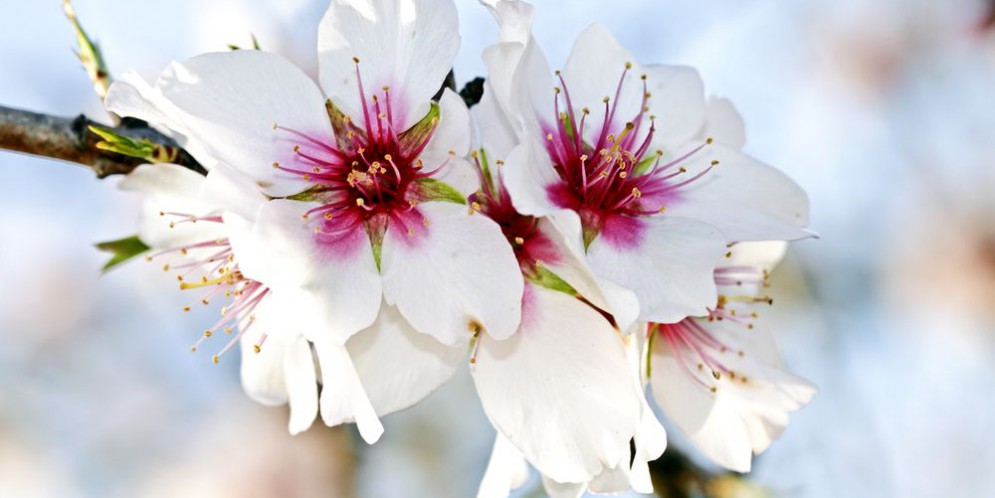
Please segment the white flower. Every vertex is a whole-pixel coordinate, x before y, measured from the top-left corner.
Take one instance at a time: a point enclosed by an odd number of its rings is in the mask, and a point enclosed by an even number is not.
[[[228,302],[221,310],[221,316],[191,348],[194,352],[211,338],[223,332],[230,337],[213,359],[215,363],[237,343],[242,345],[242,382],[247,394],[258,402],[273,405],[290,403],[289,431],[294,434],[308,429],[319,411],[318,383],[324,383],[322,394],[322,416],[337,423],[365,416],[360,432],[371,441],[378,438],[383,429],[360,385],[344,346],[328,341],[315,345],[323,378],[319,378],[312,355],[312,347],[297,324],[293,322],[295,307],[264,284],[247,276],[244,271],[255,266],[251,251],[241,250],[251,238],[249,219],[266,200],[252,184],[222,164],[217,164],[207,177],[176,165],[141,165],[120,183],[122,189],[141,192],[146,195],[139,226],[140,238],[156,251],[147,260],[163,262],[163,270],[178,272],[179,288],[200,293],[199,300],[205,305],[218,300]],[[304,325],[321,331],[321,323],[311,323]],[[344,408],[349,412],[333,420]]]
[[[701,79],[693,69],[674,66],[639,66],[605,29],[595,24],[581,34],[563,70],[551,74],[543,54],[522,27],[522,16],[498,1],[495,10],[505,40],[484,54],[497,101],[510,117],[507,125],[522,137],[522,143],[506,158],[505,179],[516,207],[525,214],[554,216],[599,277],[636,293],[639,313],[610,289],[604,289],[612,311],[624,329],[637,319],[669,322],[704,313],[716,296],[711,272],[727,244],[735,241],[796,239],[807,236],[807,198],[786,176],[740,152],[741,122],[724,100],[705,101]]]
[[[327,425],[356,420],[368,441],[377,439],[381,415],[412,405],[450,377],[465,354],[467,341],[481,329],[499,340],[509,337],[519,326],[523,285],[514,256],[496,224],[484,216],[471,215],[464,201],[473,172],[464,158],[470,147],[470,117],[460,97],[447,89],[436,104],[431,99],[443,83],[459,44],[455,7],[450,0],[334,0],[319,27],[320,88],[300,70],[278,55],[253,50],[207,54],[170,66],[153,86],[131,80],[116,84],[108,94],[107,108],[121,115],[134,115],[167,129],[205,165],[225,164],[250,178],[256,189],[271,198],[247,218],[250,234],[238,248],[246,275],[270,287],[284,314],[280,326],[312,342],[324,377],[361,379],[369,400],[358,380],[339,392],[324,385],[320,411]]]
[[[604,304],[604,298],[585,264],[569,248],[566,240],[550,219],[519,214],[504,187],[501,159],[513,148],[517,138],[500,124],[507,120],[492,96],[494,89],[485,83],[484,99],[472,110],[484,146],[472,155],[480,177],[480,189],[469,197],[472,210],[497,222],[515,254],[525,282],[521,323],[515,335],[502,340],[481,332],[475,341],[471,372],[486,415],[499,432],[490,469],[481,485],[480,496],[506,496],[515,479],[506,474],[512,469],[518,477],[522,466],[509,459],[530,462],[549,482],[551,487],[586,487],[587,483],[608,469],[628,465],[629,445],[637,431],[640,415],[641,386],[631,378],[624,339],[611,320],[592,303]]]
[[[816,390],[809,382],[783,370],[773,336],[761,318],[760,308],[771,302],[764,292],[768,272],[783,255],[784,242],[737,244],[732,250],[734,256],[714,273],[719,292],[718,303],[707,316],[686,319],[674,324],[650,324],[647,329],[650,347],[648,378],[655,398],[665,413],[708,458],[727,468],[740,472],[750,471],[752,455],[764,451],[787,426],[789,413],[802,407],[810,401]]]

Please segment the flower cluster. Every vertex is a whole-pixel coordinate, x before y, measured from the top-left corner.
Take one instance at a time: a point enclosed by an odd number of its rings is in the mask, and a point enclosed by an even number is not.
[[[506,496],[534,465],[553,496],[652,489],[646,465],[665,450],[666,434],[646,399],[647,387],[668,418],[716,463],[741,472],[787,425],[788,413],[806,404],[815,391],[809,383],[782,370],[770,333],[760,318],[770,270],[782,256],[786,241],[808,237],[805,193],[781,173],[742,153],[743,124],[728,100],[706,99],[697,71],[682,66],[641,65],[599,24],[582,32],[562,70],[552,71],[531,34],[533,8],[519,1],[485,0],[500,27],[500,39],[482,54],[489,71],[482,100],[471,109],[449,88],[439,92],[459,48],[458,19],[452,0],[333,0],[318,30],[319,81],[314,81],[280,55],[255,49],[206,54],[169,66],[153,85],[130,73],[112,86],[105,101],[111,112],[144,120],[171,136],[210,171],[205,176],[172,164],[142,165],[121,186],[147,195],[138,236],[155,251],[146,257],[177,273],[180,289],[193,290],[204,304],[224,299],[221,315],[192,348],[203,348],[215,334],[229,336],[212,360],[241,343],[243,384],[249,396],[265,404],[290,404],[290,432],[305,431],[319,414],[326,425],[355,422],[362,437],[371,444],[383,434],[380,417],[415,404],[449,379],[467,361],[485,413],[499,433],[480,496]]]

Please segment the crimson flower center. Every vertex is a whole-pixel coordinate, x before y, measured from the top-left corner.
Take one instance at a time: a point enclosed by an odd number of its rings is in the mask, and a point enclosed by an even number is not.
[[[547,188],[547,197],[557,206],[579,212],[586,229],[599,232],[607,218],[618,215],[632,217],[656,215],[664,212],[668,203],[677,200],[679,189],[702,178],[718,162],[691,176],[680,164],[700,151],[712,139],[672,160],[663,161],[664,152],[651,149],[656,131],[655,116],[647,114],[651,97],[647,89],[647,75],[642,76],[642,96],[638,112],[624,121],[618,106],[632,65],[627,63],[618,84],[614,97],[604,96],[603,116],[595,118],[589,108],[575,109],[567,84],[561,73],[556,72],[561,85],[554,89],[555,118],[552,124],[542,119],[546,150],[560,181]]]

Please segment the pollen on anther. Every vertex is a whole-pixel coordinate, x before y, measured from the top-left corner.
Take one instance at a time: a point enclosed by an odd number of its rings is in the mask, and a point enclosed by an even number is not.
[[[213,334],[214,333],[210,330],[207,330],[203,332],[204,337],[210,338]]]
[[[516,244],[520,245],[524,245],[525,241],[524,238],[520,237],[515,237],[514,240]]]
[[[261,346],[257,344],[253,345],[253,350],[255,354],[259,354],[261,351]]]
[[[212,361],[214,364],[218,364],[220,359],[218,355],[213,355],[212,357]]]

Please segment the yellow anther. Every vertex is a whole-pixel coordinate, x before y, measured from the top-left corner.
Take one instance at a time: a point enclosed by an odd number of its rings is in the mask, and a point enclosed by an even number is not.
[[[638,188],[634,187],[633,186],[632,192],[632,196],[636,198],[637,198],[641,197],[642,193],[641,192]]]
[[[212,357],[212,361],[214,364],[218,364],[219,362],[219,356],[217,355],[213,355]]]
[[[253,346],[253,350],[255,354],[259,354],[261,351],[261,346],[257,344]]]
[[[525,241],[524,238],[520,237],[515,237],[514,240],[515,243],[519,245],[524,245]]]
[[[211,336],[212,338],[213,333],[211,330],[207,330],[203,333],[204,337],[210,338]]]
[[[712,137],[708,137],[706,140],[706,144],[710,145],[713,144],[714,141]]]

